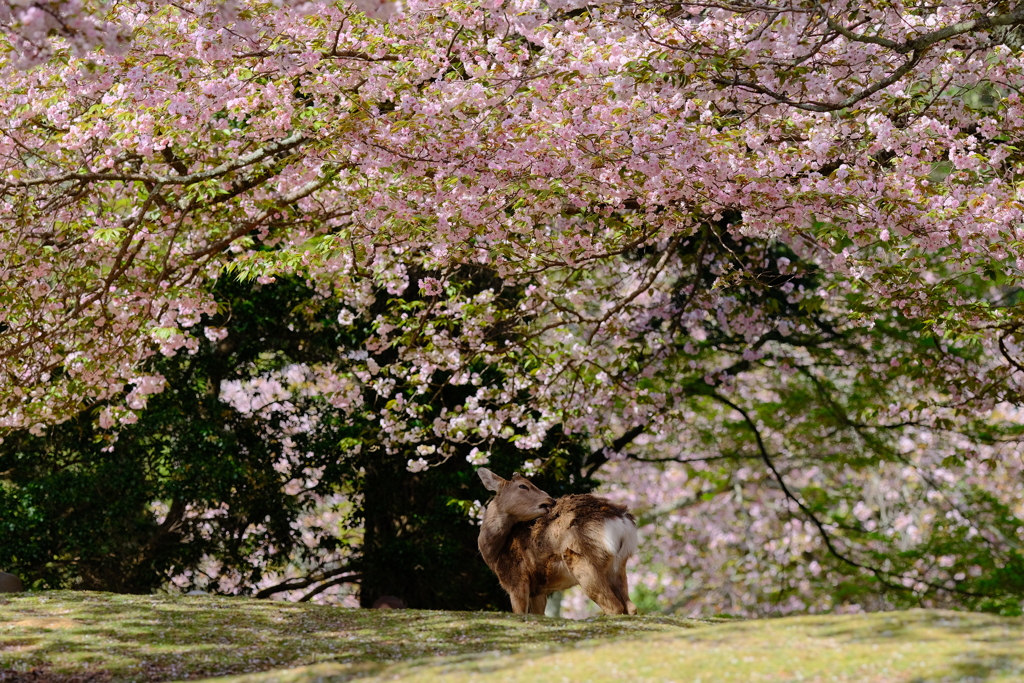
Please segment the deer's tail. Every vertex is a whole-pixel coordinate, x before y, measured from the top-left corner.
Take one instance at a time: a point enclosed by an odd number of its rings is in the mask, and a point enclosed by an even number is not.
[[[604,544],[608,551],[615,559],[615,564],[619,565],[637,552],[638,548],[638,541],[636,524],[630,516],[617,516],[607,518],[604,523]]]

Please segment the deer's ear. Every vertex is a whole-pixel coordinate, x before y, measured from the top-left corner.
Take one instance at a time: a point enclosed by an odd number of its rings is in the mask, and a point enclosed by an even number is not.
[[[477,472],[485,487],[492,492],[498,492],[502,484],[506,481],[486,468],[481,468],[477,470]]]

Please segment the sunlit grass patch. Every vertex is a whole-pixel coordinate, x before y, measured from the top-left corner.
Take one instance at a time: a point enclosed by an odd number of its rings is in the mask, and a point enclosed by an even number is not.
[[[83,683],[221,678],[220,683],[298,683],[395,680],[410,683],[446,682],[677,681],[872,681],[894,683],[1024,681],[1024,620],[990,615],[922,610],[863,615],[798,617],[755,621],[709,622],[659,616],[600,618],[576,621],[506,614],[401,610],[355,610],[327,606],[213,597],[126,596],[95,593],[58,592],[0,598],[0,678],[14,674],[31,683]]]
[[[51,676],[85,677],[96,673],[112,681],[157,681],[249,673],[328,662],[365,675],[396,663],[492,652],[507,654],[550,649],[573,643],[666,632],[701,624],[692,620],[655,617],[636,619],[604,619],[582,622],[494,613],[439,612],[411,610],[357,610],[328,606],[205,596],[137,596],[84,592],[53,592],[0,598],[0,672],[45,672]]]

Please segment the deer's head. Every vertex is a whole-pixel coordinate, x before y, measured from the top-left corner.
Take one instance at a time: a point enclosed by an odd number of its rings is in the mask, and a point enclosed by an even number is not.
[[[496,494],[490,506],[518,521],[529,521],[548,514],[556,501],[518,473],[514,473],[510,480],[503,479],[484,467],[477,471],[486,488]]]

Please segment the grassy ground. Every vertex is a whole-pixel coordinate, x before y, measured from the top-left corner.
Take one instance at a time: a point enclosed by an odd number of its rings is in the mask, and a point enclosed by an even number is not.
[[[76,683],[118,681],[165,681],[225,676],[219,683],[340,683],[360,678],[360,683],[462,681],[498,682],[727,681],[875,681],[887,683],[923,683],[927,681],[1024,681],[1024,620],[977,614],[919,611],[853,616],[808,617],[718,624],[662,617],[600,618],[584,622],[488,613],[352,610],[311,605],[206,597],[123,596],[98,593],[56,592],[0,597],[0,681]]]

